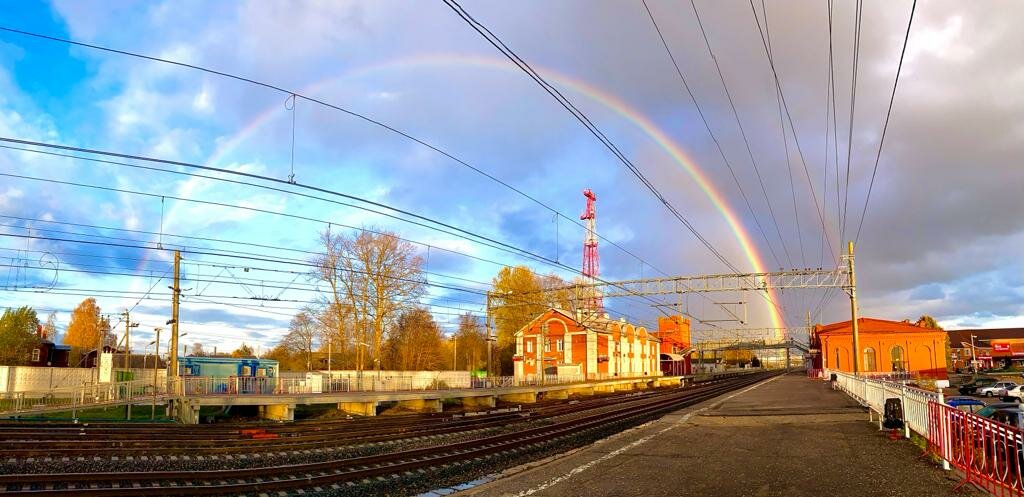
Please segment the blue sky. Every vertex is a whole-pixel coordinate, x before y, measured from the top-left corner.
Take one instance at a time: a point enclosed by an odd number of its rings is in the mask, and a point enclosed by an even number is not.
[[[291,173],[293,111],[295,123],[294,168],[296,181],[411,211],[560,262],[552,265],[357,208],[223,181],[184,176],[185,167],[160,166],[159,171],[0,148],[0,204],[0,245],[0,306],[32,305],[57,311],[61,325],[85,294],[95,295],[106,313],[135,306],[138,348],[167,317],[167,252],[52,240],[58,238],[136,245],[187,245],[211,252],[240,251],[308,261],[319,231],[330,225],[385,228],[417,242],[435,283],[472,289],[475,293],[433,287],[424,302],[448,330],[460,311],[480,312],[486,284],[502,264],[526,264],[569,279],[580,264],[582,229],[522,196],[422,146],[345,113],[300,100],[292,111],[285,93],[199,71],[0,31],[0,136],[182,161],[284,179]],[[147,2],[23,2],[0,13],[0,25],[209,67],[288,88],[380,120],[436,146],[575,219],[583,208],[582,188],[597,191],[603,276],[613,280],[665,274],[721,273],[727,271],[622,165],[557,104],[439,2],[410,5],[399,2]],[[942,2],[919,6],[877,180],[857,255],[863,315],[901,320],[931,313],[947,326],[1023,326],[1024,268],[1015,249],[1024,240],[1021,153],[1021,61],[1019,31],[994,9]],[[580,80],[624,102],[683,148],[741,219],[770,268],[780,266],[768,253],[784,253],[766,206],[772,204],[780,232],[797,268],[823,266],[821,227],[789,128],[787,166],[771,74],[752,15],[744,2],[697,3],[766,185],[763,195],[692,12],[658,1],[649,3],[754,209],[751,215],[639,3],[603,2],[518,3],[466,2],[465,7],[550,78]],[[834,155],[845,169],[850,88],[852,16],[838,7],[835,34],[838,147],[826,154],[827,28],[824,10],[793,2],[768,6],[777,66],[818,199],[829,198],[824,213],[831,242],[838,245]],[[185,341],[232,349],[242,341],[268,348],[280,338],[294,309],[315,297],[314,284],[287,266],[198,254],[186,260]],[[601,101],[564,85],[563,89],[724,256],[743,270],[753,270],[721,214],[696,183],[643,129]],[[860,62],[850,179],[850,224],[859,221],[909,10],[908,5],[869,6]],[[779,299],[792,326],[821,301],[821,293],[787,292]],[[657,312],[638,298],[610,301],[611,313],[650,323]],[[757,295],[743,293],[718,300],[747,300],[751,326],[769,326],[767,306]],[[724,316],[708,300],[693,296],[686,300],[690,313],[710,321]],[[815,321],[844,320],[849,308],[843,298],[831,298]],[[492,59],[487,65],[458,62],[473,58]],[[764,238],[756,229],[754,215],[769,232]]]

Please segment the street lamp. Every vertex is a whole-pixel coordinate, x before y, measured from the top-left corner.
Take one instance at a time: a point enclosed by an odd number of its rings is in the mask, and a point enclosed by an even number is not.
[[[362,372],[363,366],[362,351],[360,350],[358,354],[357,361],[357,369]],[[370,345],[363,342],[356,342],[357,347],[366,347],[367,351],[367,355],[369,352]]]
[[[187,354],[187,344],[183,344],[183,350],[182,357],[185,357]],[[189,333],[187,332],[185,333],[177,335],[179,340],[183,337],[188,335]],[[175,349],[174,353],[176,354],[177,352]]]
[[[452,335],[453,351],[453,365],[452,369],[453,371],[457,370],[457,335],[453,333]]]
[[[974,342],[977,336],[972,334],[970,335],[971,341],[971,353],[972,361],[971,365],[974,370],[977,370],[977,362],[975,350],[975,346]]]

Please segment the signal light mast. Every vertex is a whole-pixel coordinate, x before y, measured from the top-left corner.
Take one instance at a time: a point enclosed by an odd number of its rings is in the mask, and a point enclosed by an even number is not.
[[[582,272],[585,282],[592,285],[596,283],[599,272],[598,237],[596,231],[596,210],[595,206],[597,198],[590,188],[583,189],[583,194],[586,198],[586,208],[580,219],[586,222],[586,230],[583,243],[583,263]],[[585,298],[584,306],[587,311],[600,314],[603,309],[602,297],[599,290],[591,285],[587,292],[594,292]]]

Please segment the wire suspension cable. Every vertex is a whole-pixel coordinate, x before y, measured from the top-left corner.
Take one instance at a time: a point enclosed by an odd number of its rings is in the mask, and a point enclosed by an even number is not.
[[[886,118],[884,123],[868,189],[857,230],[854,239],[856,244],[859,239],[866,215],[868,204],[870,200],[878,168],[893,107],[894,98],[897,90],[904,59],[914,16],[917,0],[914,0],[911,9],[899,62],[887,111]]]

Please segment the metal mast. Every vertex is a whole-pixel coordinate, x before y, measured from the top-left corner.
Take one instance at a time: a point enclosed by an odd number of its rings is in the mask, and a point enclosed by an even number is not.
[[[598,240],[596,230],[596,195],[588,188],[582,191],[586,199],[586,208],[580,219],[587,222],[583,245],[583,261],[582,274],[587,283],[593,285],[599,274]],[[603,310],[602,298],[600,289],[591,286],[592,295],[586,296],[584,306],[588,311],[599,313]]]

